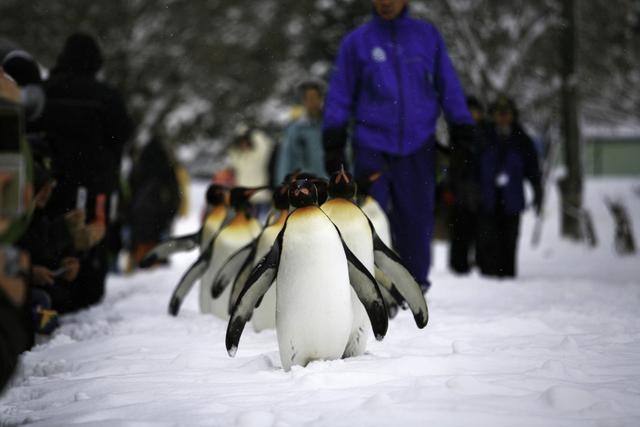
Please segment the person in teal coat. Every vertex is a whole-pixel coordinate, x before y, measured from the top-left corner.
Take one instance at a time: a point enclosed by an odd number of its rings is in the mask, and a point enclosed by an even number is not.
[[[302,83],[299,87],[299,91],[305,112],[303,116],[290,124],[286,130],[284,139],[278,150],[275,174],[275,183],[281,183],[287,174],[297,169],[322,177],[326,177],[324,162],[324,151],[322,143],[322,125],[324,88],[321,82],[309,80]]]

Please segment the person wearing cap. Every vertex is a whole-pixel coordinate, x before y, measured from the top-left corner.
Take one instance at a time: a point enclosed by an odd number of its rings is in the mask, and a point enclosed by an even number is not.
[[[482,274],[495,277],[512,278],[517,276],[517,246],[519,231],[520,217],[526,206],[524,186],[525,180],[529,182],[533,190],[533,207],[539,212],[542,199],[541,174],[538,155],[533,142],[520,124],[518,110],[513,100],[501,94],[490,107],[489,114],[494,122],[487,132],[487,142],[481,153],[479,166],[481,191],[480,215],[477,235],[478,243],[478,264]]]
[[[321,82],[311,80],[300,83],[298,90],[304,109],[304,115],[287,126],[284,139],[278,148],[274,184],[278,184],[282,182],[287,174],[297,169],[322,177],[326,176],[324,164],[324,153],[322,143],[322,123],[324,88]]]
[[[351,122],[351,140],[353,151],[353,169],[356,177],[363,177],[382,170],[384,175],[371,187],[371,194],[389,214],[395,248],[425,292],[429,286],[428,278],[431,261],[430,248],[434,221],[435,167],[434,160],[436,123],[442,111],[449,125],[453,151],[462,154],[474,145],[475,127],[465,101],[465,96],[441,35],[433,24],[410,17],[409,0],[372,0],[374,12],[370,20],[347,35],[340,45],[331,78],[324,108],[323,140],[327,173],[335,172],[345,160],[345,150]],[[463,155],[455,155],[452,159],[464,159]]]
[[[14,50],[7,54],[3,60],[2,65],[4,72],[12,78],[20,88],[20,92],[18,101],[24,108],[27,124],[27,132],[29,132],[35,121],[40,118],[44,110],[46,97],[42,85],[42,80],[38,64],[28,52],[21,50]]]

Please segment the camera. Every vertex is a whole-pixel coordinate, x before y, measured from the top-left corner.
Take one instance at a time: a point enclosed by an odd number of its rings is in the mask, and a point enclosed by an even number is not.
[[[20,262],[20,251],[16,247],[7,245],[8,246],[0,246],[0,251],[2,251],[4,259],[4,270],[2,273],[7,277],[13,277],[17,275],[20,271],[21,267]]]

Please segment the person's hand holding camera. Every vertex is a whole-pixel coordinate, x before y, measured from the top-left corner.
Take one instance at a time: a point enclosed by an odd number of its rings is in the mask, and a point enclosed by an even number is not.
[[[64,281],[69,282],[73,282],[77,277],[79,273],[80,269],[80,263],[78,258],[74,257],[68,257],[63,259],[62,266],[65,270],[63,277],[62,277]]]
[[[55,281],[55,275],[53,271],[43,266],[33,266],[31,271],[32,275],[32,280],[35,285],[42,286],[52,286]]]

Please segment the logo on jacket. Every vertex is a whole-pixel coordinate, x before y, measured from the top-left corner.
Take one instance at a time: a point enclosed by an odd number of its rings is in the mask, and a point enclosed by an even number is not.
[[[381,48],[381,47],[377,46],[372,49],[371,54],[374,61],[381,63],[381,62],[385,62],[387,59],[385,51]]]

